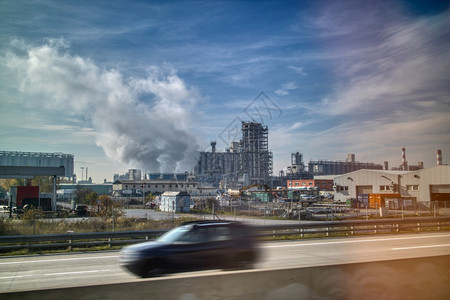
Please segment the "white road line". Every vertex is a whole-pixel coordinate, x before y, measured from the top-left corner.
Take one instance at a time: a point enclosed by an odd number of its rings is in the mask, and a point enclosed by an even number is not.
[[[93,273],[104,272],[108,272],[112,270],[113,269],[106,269],[102,270],[80,271],[69,272],[55,273],[40,274],[32,275],[20,275],[10,276],[0,277],[0,280],[5,279],[13,279],[29,277],[33,277],[50,276],[58,276],[65,275],[80,274]]]
[[[12,276],[0,277],[0,279],[11,279],[22,278],[27,277],[31,277],[34,275],[15,275],[17,276]]]
[[[450,246],[450,244],[443,244],[439,245],[432,245],[418,246],[402,247],[396,248],[392,248],[392,250],[404,250],[413,249],[428,248],[441,247],[445,247]]]
[[[356,240],[334,241],[323,242],[301,243],[296,244],[278,245],[273,245],[261,246],[264,248],[279,248],[288,247],[309,246],[320,245],[337,244],[356,243],[369,242],[390,241],[400,240],[417,239],[435,238],[444,237],[450,237],[450,235],[435,235],[433,236],[428,236],[406,237],[385,238],[375,239],[366,239]]]
[[[105,269],[103,270],[99,270],[81,271],[69,272],[53,273],[43,274],[46,276],[58,276],[62,275],[77,274],[94,273],[100,272],[104,272],[111,271],[111,269]]]
[[[48,262],[52,262],[69,261],[84,260],[101,259],[118,258],[119,256],[117,255],[115,256],[111,256],[91,257],[74,258],[60,259],[42,260],[24,261],[4,262],[0,262],[0,265],[17,264],[37,263]]]

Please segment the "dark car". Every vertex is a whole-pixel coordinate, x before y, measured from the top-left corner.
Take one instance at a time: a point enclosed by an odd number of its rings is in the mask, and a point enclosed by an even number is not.
[[[154,241],[142,243],[122,248],[120,259],[121,265],[132,273],[142,277],[149,277],[165,273],[209,269],[241,269],[252,268],[258,257],[258,247],[252,227],[237,222],[221,221],[200,221],[186,223],[169,231]]]

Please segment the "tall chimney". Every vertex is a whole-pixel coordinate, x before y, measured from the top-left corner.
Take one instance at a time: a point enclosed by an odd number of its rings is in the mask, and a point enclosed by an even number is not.
[[[439,150],[437,150],[437,165],[442,165],[442,152],[439,148]]]
[[[402,170],[405,170],[406,172],[407,168],[406,153],[406,149],[404,148],[402,148]]]
[[[214,153],[216,152],[216,141],[212,141],[210,142],[211,146],[212,150],[211,149],[212,153]]]
[[[355,163],[355,154],[352,154],[348,153],[347,156],[347,162],[354,163]]]

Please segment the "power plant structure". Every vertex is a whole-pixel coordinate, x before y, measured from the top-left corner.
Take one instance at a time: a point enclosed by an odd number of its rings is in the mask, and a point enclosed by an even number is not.
[[[211,141],[211,151],[200,152],[198,161],[193,174],[197,182],[216,186],[220,185],[228,187],[240,187],[256,184],[272,186],[286,186],[287,180],[312,179],[316,176],[339,175],[364,169],[375,170],[389,170],[389,164],[386,160],[382,165],[370,162],[358,162],[355,158],[355,154],[349,153],[345,161],[316,160],[310,160],[306,168],[302,154],[298,152],[291,153],[291,164],[286,171],[280,171],[279,176],[272,176],[273,171],[272,167],[273,157],[268,145],[268,128],[260,123],[252,122],[242,122],[241,132],[242,136],[239,142],[232,141],[229,148],[222,152],[216,151],[216,141]],[[392,170],[411,171],[424,169],[423,161],[416,165],[408,164],[406,157],[406,148],[402,148],[402,165],[392,168]],[[442,164],[442,152],[437,150],[437,165]]]
[[[238,142],[232,141],[229,148],[222,152],[216,152],[216,141],[211,141],[211,152],[200,152],[200,156],[194,171],[196,177],[199,182],[217,185],[220,181],[231,184],[245,186],[252,184],[269,184],[272,173],[272,152],[269,151],[268,142],[268,128],[260,123],[252,122],[242,122],[241,133],[243,138]]]
[[[346,161],[332,161],[324,160],[310,161],[308,165],[308,171],[314,175],[339,175],[363,169],[383,170],[387,166],[387,162],[385,162],[385,166],[378,164],[366,162],[357,162],[355,159],[355,154],[348,154]]]
[[[402,150],[402,163],[399,167],[395,167],[391,169],[393,170],[408,171],[416,171],[424,168],[424,163],[421,161],[419,161],[417,165],[415,165],[409,164],[406,158],[406,148],[403,147]],[[440,151],[442,150],[437,150],[437,165],[439,165],[439,159]]]
[[[251,122],[242,122],[242,138],[240,144],[240,167],[239,174],[242,176],[248,176],[249,184],[268,184],[270,177],[272,174],[272,161],[273,157],[268,148],[268,130],[267,126],[263,126],[259,123]]]

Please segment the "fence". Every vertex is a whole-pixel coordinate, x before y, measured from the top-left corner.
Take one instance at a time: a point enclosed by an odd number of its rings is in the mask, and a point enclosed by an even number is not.
[[[387,219],[381,220],[346,221],[332,222],[322,222],[299,224],[287,224],[256,226],[254,227],[258,236],[268,238],[275,238],[279,236],[290,236],[294,235],[299,237],[323,235],[328,236],[336,236],[360,234],[392,233],[450,230],[450,217],[441,217],[435,218],[423,217],[421,218]],[[147,230],[145,231],[109,232],[91,233],[72,233],[49,235],[5,236],[0,237],[0,252],[5,252],[22,249],[47,249],[62,248],[71,250],[75,247],[88,247],[104,245],[112,246],[132,244],[154,239],[168,230]]]
[[[450,201],[417,201],[404,202],[388,201],[384,207],[384,211],[391,216],[435,216],[433,217],[442,216],[450,216]],[[374,215],[381,214],[381,210],[378,209],[381,207],[375,207],[375,210],[367,207],[362,204],[358,204],[356,211],[361,215],[368,213]]]

